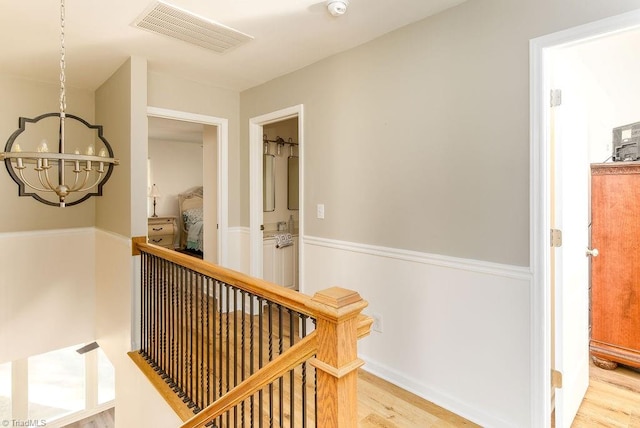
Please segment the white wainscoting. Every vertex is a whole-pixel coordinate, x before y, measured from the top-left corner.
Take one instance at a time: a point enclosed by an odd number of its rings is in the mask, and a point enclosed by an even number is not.
[[[334,285],[357,290],[370,303],[365,313],[382,315],[383,332],[374,332],[360,342],[359,353],[366,362],[364,369],[422,397],[483,426],[500,427],[527,427],[531,425],[531,329],[530,296],[532,277],[529,267],[513,266],[307,236],[302,239],[304,259],[301,270],[304,274],[302,292],[309,295]],[[250,267],[250,235],[248,227],[229,227],[228,267],[248,274]]]
[[[97,340],[116,369],[116,398],[117,402],[116,427],[137,427],[172,428],[180,425],[180,420],[176,414],[127,355],[130,350],[137,349],[137,345],[132,345],[132,337],[138,334],[140,271],[140,257],[131,257],[131,238],[96,229],[96,306]]]
[[[95,240],[93,227],[8,233],[0,233],[0,303],[0,362],[15,360],[85,342],[93,341],[94,336],[94,319],[93,314],[95,302],[94,259]]]
[[[225,250],[228,251],[227,260],[228,265],[225,267],[247,274],[250,272],[250,253],[251,249],[250,240],[250,229],[246,227],[230,227],[227,229],[228,239],[228,248]]]
[[[366,362],[364,369],[481,425],[495,427],[525,427],[531,424],[530,395],[530,318],[530,298],[531,276],[529,268],[455,258],[306,236],[303,240],[305,271],[305,294],[311,295],[317,291],[332,286],[339,286],[358,291],[370,304],[364,313],[381,315],[383,332],[374,332],[360,342],[359,353]]]

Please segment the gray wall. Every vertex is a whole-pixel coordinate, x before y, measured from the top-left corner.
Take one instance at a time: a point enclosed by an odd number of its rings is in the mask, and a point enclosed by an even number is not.
[[[111,191],[105,191],[103,196],[96,202],[98,207],[96,212],[97,226],[103,229],[111,231],[127,237],[132,236],[131,225],[131,193],[132,171],[131,130],[132,115],[131,110],[131,60],[127,60],[96,92],[96,115],[103,123],[105,132],[109,132],[108,138],[116,156],[120,160],[120,164],[116,166],[108,184]],[[135,165],[135,169],[141,166]]]
[[[529,39],[639,7],[640,1],[527,1],[473,0],[373,41],[242,93],[240,123],[246,123],[250,118],[295,104],[305,104],[305,231],[307,235],[528,267],[529,263]],[[241,127],[242,225],[248,225],[248,130]],[[326,204],[325,220],[315,219],[315,205]]]

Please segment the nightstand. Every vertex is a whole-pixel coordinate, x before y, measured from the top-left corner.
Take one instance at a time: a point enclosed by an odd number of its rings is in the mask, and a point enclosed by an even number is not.
[[[148,243],[164,247],[171,249],[175,249],[175,239],[177,231],[177,227],[176,218],[172,216],[159,217],[148,217]]]

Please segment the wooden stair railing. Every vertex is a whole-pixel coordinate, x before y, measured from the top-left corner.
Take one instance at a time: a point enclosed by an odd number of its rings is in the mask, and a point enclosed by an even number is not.
[[[283,354],[268,364],[261,370],[255,373],[204,410],[185,422],[180,428],[196,428],[205,427],[208,421],[215,419],[241,402],[303,362],[309,360],[318,350],[316,332],[312,333]],[[368,336],[373,321],[371,317],[360,315],[358,319],[357,339]]]
[[[178,413],[185,422],[181,428],[192,428],[209,426],[212,420],[229,411],[247,398],[307,360],[316,370],[317,382],[317,428],[357,427],[357,369],[364,364],[357,356],[357,340],[369,334],[373,319],[360,313],[368,305],[357,292],[335,287],[318,292],[312,297],[173,251],[145,243],[143,238],[133,238],[133,255],[139,255],[141,251],[161,258],[273,302],[316,320],[316,329],[195,415],[187,419],[184,413]],[[140,366],[142,360],[131,353],[133,359]]]
[[[223,414],[254,394],[259,390],[268,385],[295,367],[311,358],[317,352],[317,341],[316,332],[310,334],[281,355],[250,376],[237,386],[228,392],[222,397],[183,424],[180,428],[199,428],[204,427],[209,421],[213,420]]]

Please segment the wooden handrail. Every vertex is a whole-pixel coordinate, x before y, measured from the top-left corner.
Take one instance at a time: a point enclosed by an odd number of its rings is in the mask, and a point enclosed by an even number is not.
[[[182,253],[154,245],[137,241],[134,237],[133,242],[134,249],[141,250],[146,253],[154,255],[192,270],[211,277],[271,301],[277,302],[282,305],[301,314],[315,317],[317,309],[313,304],[310,297],[293,290],[226,268],[222,267]]]
[[[368,316],[369,315],[359,314],[358,319],[357,336],[358,340],[363,338],[369,335],[371,331],[371,327],[374,321],[372,317]]]

